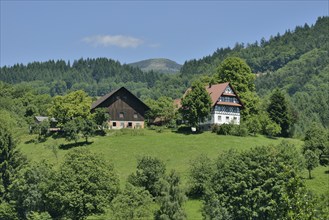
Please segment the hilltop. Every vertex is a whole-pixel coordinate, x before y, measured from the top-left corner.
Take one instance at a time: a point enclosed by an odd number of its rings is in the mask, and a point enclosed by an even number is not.
[[[168,59],[162,58],[159,58],[155,59],[151,59],[143,60],[138,62],[127,64],[131,66],[140,68],[142,71],[147,72],[152,70],[156,72],[173,74],[179,72],[182,65],[179,64],[174,61]]]

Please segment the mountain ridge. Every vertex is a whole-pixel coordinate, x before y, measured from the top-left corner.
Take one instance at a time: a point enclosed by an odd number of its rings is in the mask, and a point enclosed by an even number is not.
[[[161,73],[173,74],[181,72],[180,71],[181,65],[174,61],[166,58],[150,58],[152,59],[148,59],[126,64],[131,66],[140,68],[143,72],[153,71]]]

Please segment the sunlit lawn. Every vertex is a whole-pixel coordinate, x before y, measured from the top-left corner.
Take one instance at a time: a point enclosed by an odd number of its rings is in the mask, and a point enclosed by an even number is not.
[[[160,133],[153,130],[146,129],[135,132],[112,132],[104,137],[94,137],[90,139],[92,143],[86,146],[92,151],[102,155],[108,161],[113,163],[119,175],[122,188],[127,178],[130,173],[135,171],[138,157],[145,155],[155,156],[164,161],[168,170],[174,169],[181,175],[183,188],[187,188],[188,172],[190,163],[200,154],[205,154],[210,158],[215,159],[220,152],[233,148],[240,150],[248,149],[252,147],[273,144],[278,144],[284,139],[272,139],[262,136],[252,137],[220,136],[210,132],[206,132],[199,134],[182,134],[166,130]],[[31,161],[38,161],[45,159],[57,166],[63,161],[65,154],[72,149],[65,150],[56,148],[61,144],[67,144],[63,138],[57,139],[49,138],[45,143],[34,143],[30,141],[35,137],[32,136],[25,136],[18,146],[22,151]],[[312,172],[314,179],[307,180],[308,174],[306,170],[303,174],[306,184],[310,189],[319,194],[329,188],[329,179],[328,168],[324,167],[318,167]],[[198,219],[203,218],[200,211],[201,205],[201,201],[195,200],[190,200],[185,204],[185,209],[188,215],[188,219]],[[294,139],[287,140],[299,147],[302,145],[302,141]]]

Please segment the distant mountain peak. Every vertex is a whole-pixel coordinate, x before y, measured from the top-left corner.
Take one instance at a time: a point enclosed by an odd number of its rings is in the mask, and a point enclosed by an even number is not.
[[[162,73],[168,73],[172,74],[177,73],[179,72],[182,65],[178,64],[178,63],[169,59],[163,58],[155,58],[151,59],[143,60],[141,61],[128,64],[129,65],[131,66],[140,68],[141,70],[146,72],[151,70]]]

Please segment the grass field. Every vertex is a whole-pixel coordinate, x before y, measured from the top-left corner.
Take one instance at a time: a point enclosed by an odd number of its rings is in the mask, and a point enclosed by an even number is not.
[[[161,133],[151,130],[146,129],[135,131],[121,131],[111,132],[108,136],[91,138],[92,143],[87,146],[92,151],[100,154],[107,160],[114,164],[114,166],[118,173],[120,178],[121,186],[123,186],[128,175],[136,170],[137,159],[139,156],[148,155],[157,157],[164,161],[168,170],[175,169],[180,175],[182,179],[182,186],[186,187],[189,165],[199,154],[204,154],[213,159],[217,157],[220,152],[233,148],[240,150],[248,149],[252,147],[273,144],[278,144],[284,139],[271,139],[263,136],[253,137],[220,136],[210,132],[205,132],[201,134],[182,134],[166,130]],[[20,150],[32,161],[39,161],[45,158],[56,166],[63,160],[64,156],[70,149],[65,150],[56,148],[61,144],[67,143],[62,139],[55,139],[49,138],[45,143],[33,143],[31,140],[36,137],[30,136],[25,136],[19,145]],[[329,174],[325,172],[329,168],[319,167],[313,171],[314,178],[310,180],[305,180],[308,187],[319,194],[329,187]],[[189,200],[186,204],[185,208],[188,215],[188,219],[200,219],[201,215],[200,210],[201,202],[197,200]],[[294,139],[285,139],[299,147],[304,143],[302,141]],[[307,178],[307,171],[305,170],[304,178]]]

